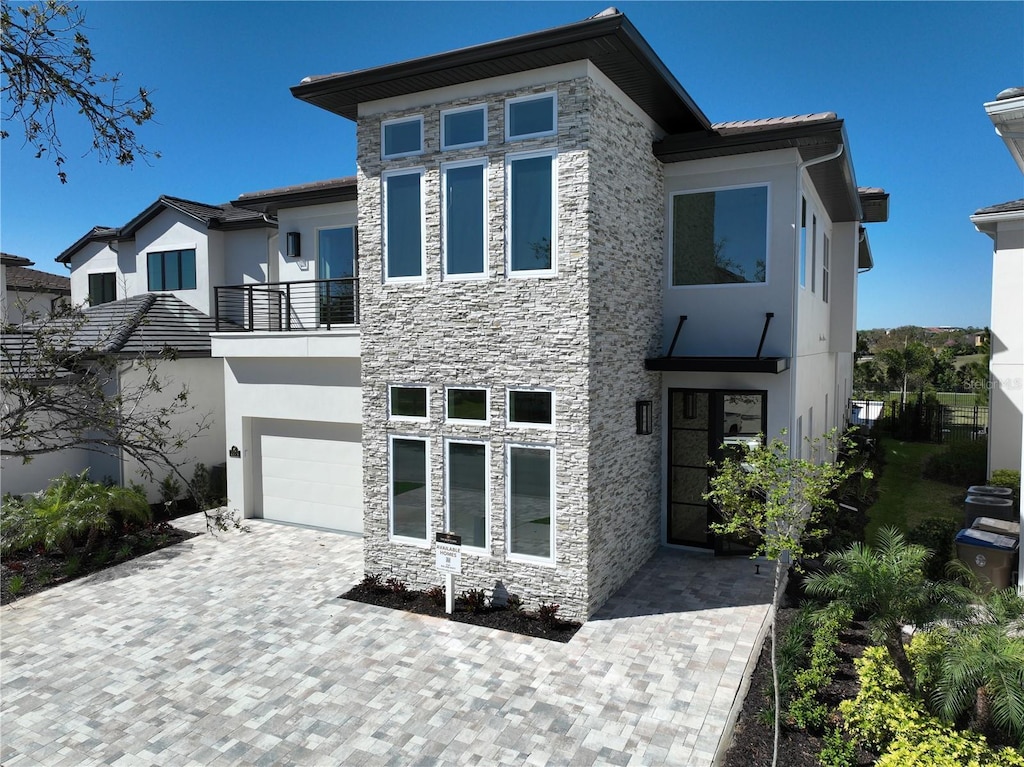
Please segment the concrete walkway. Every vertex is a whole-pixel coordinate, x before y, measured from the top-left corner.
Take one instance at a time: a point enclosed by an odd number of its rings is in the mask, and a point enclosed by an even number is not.
[[[766,618],[772,583],[765,567],[756,577],[750,560],[713,558],[663,550],[566,645],[337,599],[363,576],[361,539],[251,520],[251,532],[202,537],[9,605],[0,611],[0,762],[6,767],[29,765],[331,765],[710,765],[730,724],[733,703]],[[201,517],[188,517],[177,524],[202,530]]]

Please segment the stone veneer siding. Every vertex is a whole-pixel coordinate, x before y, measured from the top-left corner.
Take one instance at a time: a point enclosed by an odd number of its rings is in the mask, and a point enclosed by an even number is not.
[[[660,245],[660,175],[639,183],[643,194],[591,222],[592,195],[613,197],[631,190],[624,182],[594,181],[589,141],[597,114],[591,99],[597,98],[615,124],[600,131],[604,151],[621,153],[631,169],[655,167],[648,135],[587,77],[361,118],[357,126],[363,415],[364,549],[366,570],[400,578],[416,589],[443,582],[435,567],[433,535],[444,529],[444,437],[484,440],[489,446],[490,555],[463,554],[463,575],[456,578],[456,591],[474,588],[519,594],[528,605],[556,601],[565,617],[587,618],[650,553],[652,536],[645,523],[637,542],[610,540],[614,536],[638,537],[629,523],[635,480],[615,488],[656,446],[657,436],[635,437],[632,401],[642,395],[657,402],[656,386],[643,373],[643,357],[650,343],[647,313],[660,310],[658,283],[645,273],[634,297],[624,285],[612,300],[590,282],[593,268],[609,286],[623,276],[631,285],[637,278],[634,269],[623,275],[618,263],[631,261],[649,220],[654,227],[647,250]],[[557,277],[506,277],[505,154],[557,147]],[[555,561],[551,565],[510,561],[506,553],[506,465],[508,444],[546,445],[555,447]],[[487,157],[488,221],[487,280],[442,280],[440,188],[441,162]],[[425,168],[424,187],[426,278],[422,283],[383,284],[381,171],[401,168]],[[389,541],[389,435],[428,437],[429,515],[428,542],[423,546]],[[554,90],[558,93],[558,136],[504,142],[504,101],[508,98]],[[440,152],[439,110],[487,101],[488,146]],[[549,388],[554,390],[555,429],[511,427],[505,423],[508,388]],[[424,154],[382,162],[380,158],[380,122],[410,115],[424,115]],[[490,423],[474,425],[444,423],[445,386],[488,387]],[[428,385],[429,417],[426,423],[388,421],[388,384]],[[650,199],[653,208],[616,235],[616,217],[642,207]],[[620,311],[630,308],[639,314],[622,328],[594,329],[594,317],[621,325]],[[595,457],[593,430],[616,439]],[[601,161],[602,172],[615,174],[618,157],[610,155]],[[640,483],[644,521],[651,490],[649,481]],[[592,545],[591,514],[598,515],[600,540]],[[639,148],[616,146],[635,137],[643,142]],[[629,388],[606,399],[607,386]],[[599,240],[598,260],[591,252],[591,238]],[[608,455],[617,456],[609,467],[598,466]],[[626,373],[610,370],[626,361]],[[592,574],[591,557],[601,570]],[[595,316],[591,302],[602,302]],[[657,474],[657,463],[644,470]]]

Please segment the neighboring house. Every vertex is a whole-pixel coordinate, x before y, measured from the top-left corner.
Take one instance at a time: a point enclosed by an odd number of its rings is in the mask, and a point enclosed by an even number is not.
[[[977,229],[994,240],[990,332],[990,372],[988,470],[1013,469],[1024,471],[1024,324],[1024,305],[1021,298],[1024,293],[1024,198],[979,209],[971,218]],[[983,106],[1010,152],[1019,171],[1024,174],[1024,86],[1000,91],[995,100]],[[1024,557],[1017,582],[1024,585]]]
[[[310,185],[243,196],[233,204],[279,216],[278,284],[251,290],[222,315],[248,332],[215,334],[213,353],[226,359],[229,497],[242,514],[363,533],[366,567],[421,587],[440,582],[433,549],[435,532],[460,533],[464,553],[458,587],[516,592],[529,602],[554,601],[572,618],[592,615],[661,544],[724,552],[739,548],[709,531],[714,515],[704,500],[709,460],[721,456],[721,445],[788,430],[794,453],[807,452],[803,439],[849,423],[858,272],[873,265],[863,223],[887,220],[889,195],[879,188],[858,188],[844,124],[834,113],[712,124],[625,16],[612,9],[579,23],[387,66],[305,79],[291,90],[296,97],[357,122],[358,173],[354,190],[350,180]],[[320,279],[316,308],[293,306],[296,272]],[[358,285],[350,307],[344,288]]]
[[[224,412],[221,360],[210,359],[212,319],[170,294],[145,294],[85,309],[86,322],[75,329],[72,346],[94,349],[97,355],[111,356],[119,362],[110,377],[110,384],[126,398],[143,389],[146,394],[145,407],[151,411],[174,402],[183,385],[188,387],[191,408],[168,419],[168,433],[196,431],[195,425],[205,420],[212,426],[190,441],[180,463],[186,478],[191,476],[194,463],[201,462],[209,466],[222,463],[225,450],[222,427]],[[150,502],[160,499],[159,482],[165,475],[158,470],[155,477],[148,480],[135,460],[122,452],[74,448],[39,455],[27,464],[17,457],[3,457],[3,492],[21,493],[38,491],[60,473],[78,473],[87,467],[95,480],[109,478],[124,485],[135,481],[145,486]],[[24,340],[16,333],[5,336],[4,375],[31,376],[36,357],[17,353]],[[165,349],[174,349],[173,358],[156,362],[157,374],[167,383],[160,392],[143,386],[149,372],[138,363],[141,358],[157,359]],[[42,431],[44,441],[50,434],[44,416]]]
[[[18,325],[27,320],[44,318],[50,315],[59,304],[69,300],[71,294],[69,277],[56,275],[30,268],[34,263],[30,259],[0,252],[0,318],[5,324]]]

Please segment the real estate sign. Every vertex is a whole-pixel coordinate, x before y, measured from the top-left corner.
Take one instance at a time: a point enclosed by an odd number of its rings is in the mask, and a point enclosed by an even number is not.
[[[440,572],[453,575],[458,575],[462,573],[461,564],[461,536],[449,533],[436,533],[436,569]]]

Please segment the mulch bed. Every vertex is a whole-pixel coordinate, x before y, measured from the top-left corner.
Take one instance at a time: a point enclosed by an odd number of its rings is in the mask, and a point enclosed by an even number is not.
[[[768,707],[770,701],[772,676],[771,661],[771,634],[766,639],[749,687],[734,733],[732,744],[725,756],[724,767],[766,767],[772,763],[774,736],[773,723],[762,721],[767,717],[760,712]],[[860,689],[852,661],[861,655],[869,643],[867,625],[855,620],[850,628],[841,634],[839,651],[840,665],[832,683],[819,693],[819,698],[832,710],[837,710],[841,700],[855,697]],[[778,764],[787,767],[820,767],[819,754],[824,744],[821,734],[788,728],[783,722],[779,746]],[[781,636],[798,611],[794,608],[784,608],[778,612],[778,635]],[[876,762],[877,756],[859,749],[853,764],[859,767],[868,767]]]
[[[78,549],[68,555],[35,551],[19,552],[5,557],[0,567],[0,604],[6,604],[15,600],[94,573],[140,556],[183,542],[199,535],[174,527],[164,520],[130,532],[119,538],[108,541],[91,552]]]
[[[469,610],[464,600],[456,598],[454,614],[447,615],[442,597],[440,604],[423,592],[413,590],[397,593],[386,588],[373,588],[360,583],[339,598],[445,619],[482,626],[527,636],[565,643],[569,641],[582,625],[578,621],[542,620],[533,613],[522,610],[513,610],[506,607],[489,605],[474,611]]]

